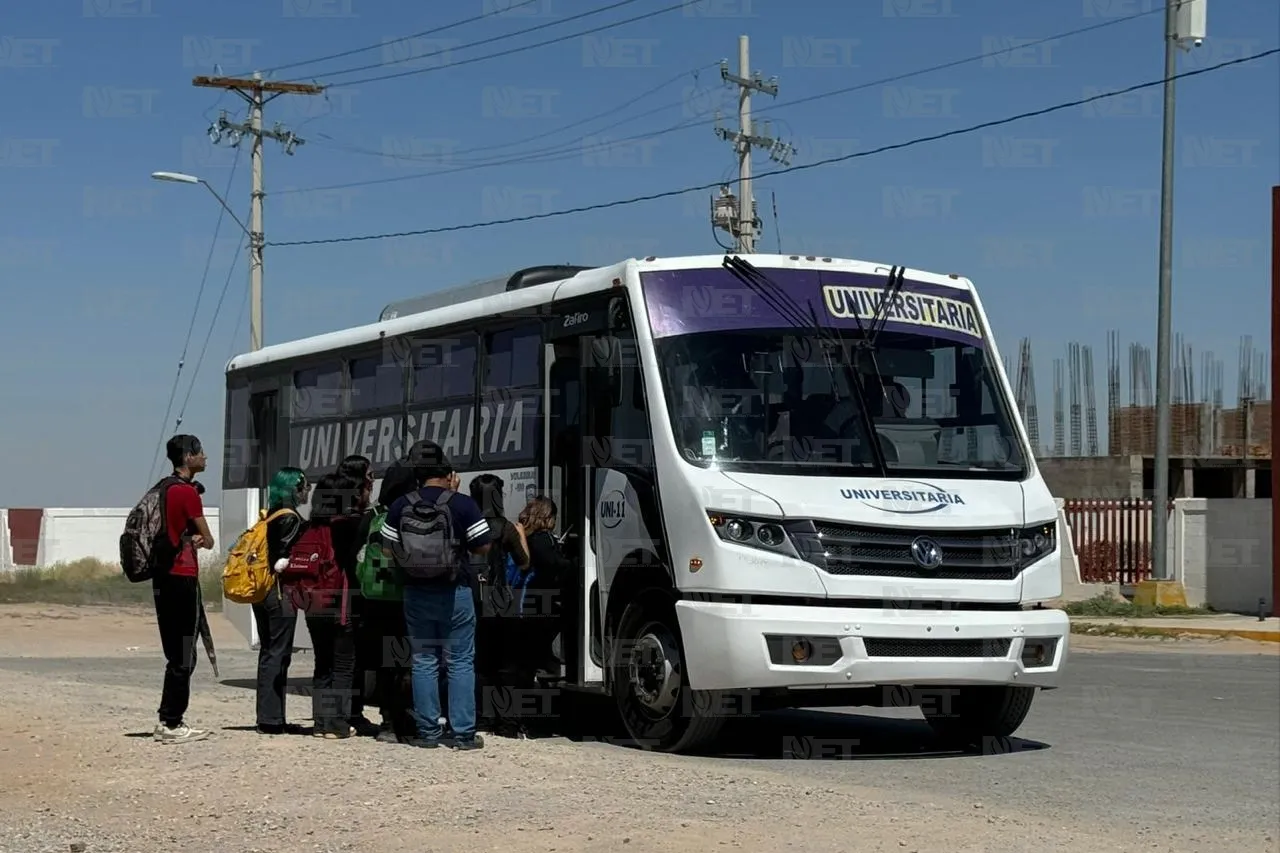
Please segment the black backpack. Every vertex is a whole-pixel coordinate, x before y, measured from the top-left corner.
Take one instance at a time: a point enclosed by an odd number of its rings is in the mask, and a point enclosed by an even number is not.
[[[178,546],[173,545],[168,534],[165,497],[169,487],[185,481],[175,475],[162,479],[146,492],[127,517],[124,531],[119,539],[120,561],[124,574],[133,583],[143,582],[168,573],[178,553]]]
[[[456,493],[445,489],[433,503],[423,502],[420,492],[412,492],[398,523],[399,545],[394,555],[409,580],[456,582],[460,566],[461,547],[456,538],[452,514],[448,504]]]

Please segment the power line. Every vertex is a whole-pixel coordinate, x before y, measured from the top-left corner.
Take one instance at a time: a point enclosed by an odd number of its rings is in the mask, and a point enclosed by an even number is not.
[[[696,76],[700,72],[716,67],[716,63],[712,63],[682,72],[616,106],[590,116],[532,136],[492,145],[479,146],[451,153],[451,155],[465,155],[517,146],[558,134],[627,109],[635,104],[690,75]],[[431,158],[415,157],[344,144],[330,137],[324,137],[332,147],[351,153],[411,161],[423,161]],[[631,116],[622,121],[596,131],[596,133],[634,121],[640,116],[668,110],[673,106],[666,104],[654,110]],[[563,143],[545,149],[549,151],[562,149]],[[586,137],[580,137],[577,142]]]
[[[604,140],[593,146],[584,145],[589,140],[609,130],[631,122],[643,112],[628,118],[596,129],[591,133],[577,138],[572,141],[532,150],[516,156],[505,156],[492,157],[472,162],[463,161],[458,167],[437,171],[394,176],[320,187],[286,188],[276,191],[276,194],[291,194],[360,187],[447,175],[507,165],[560,162],[577,158],[594,149],[607,147],[646,137],[625,137],[614,140]],[[333,143],[332,148],[349,153],[418,162],[429,161],[430,158],[420,158]],[[670,105],[646,112],[666,111]]]
[[[682,9],[686,6],[686,0],[682,1],[651,12],[551,39],[476,57],[454,61],[434,66],[381,75],[326,85],[327,89],[337,89],[394,79],[467,65],[492,59],[502,58],[523,52],[568,41],[584,36],[617,28],[625,25]],[[616,6],[633,0],[621,0]]]
[[[274,246],[294,246],[332,244],[428,235],[478,229],[500,225],[554,218],[635,204],[715,189],[726,183],[737,183],[731,180],[699,185],[579,207],[503,219],[460,225],[358,236],[270,243]],[[887,145],[877,148],[761,173],[756,179],[773,177],[881,154],[1041,116],[1161,85],[1166,81],[1163,77],[1156,80],[1105,93],[1056,104],[1047,107],[936,134]],[[1220,70],[1227,67],[1252,62],[1279,53],[1280,48],[1274,48],[1258,54],[1172,75],[1169,79],[1187,78]]]
[[[374,63],[321,74],[324,78],[348,75],[412,61],[417,61],[453,51],[461,51],[505,40],[595,15],[638,2],[638,0],[618,0],[614,3],[561,19],[555,20],[477,41],[464,44],[445,50],[440,50],[420,56],[408,57],[387,62]],[[334,88],[354,84],[346,83],[334,84]],[[433,68],[413,70],[438,70]],[[439,67],[450,67],[448,64]]]
[[[626,119],[598,128],[590,134],[579,137],[571,142],[558,144],[512,156],[490,158],[439,171],[418,173],[315,187],[281,189],[275,194],[287,194],[313,192],[369,186],[435,177],[493,167],[530,163],[559,162],[577,158],[583,154],[582,143],[591,137],[633,121],[645,115],[668,110],[672,105],[666,105],[637,114]],[[352,146],[334,145],[334,149],[361,155],[406,160],[417,162],[429,161],[429,158],[416,158],[380,152]],[[609,140],[610,145],[651,138],[651,134]]]
[[[468,24],[540,2],[543,0],[523,0],[504,9],[495,9],[481,14],[395,39],[387,40],[374,44],[312,59],[299,61],[261,70],[265,75],[306,65],[312,65],[371,51],[382,49],[389,45],[437,34]]]
[[[243,295],[241,305],[237,316],[237,320],[232,332],[228,354],[224,360],[224,364],[230,361],[238,353],[237,342],[239,333],[244,324],[246,314],[249,304],[249,290],[246,288]]]
[[[155,468],[160,452],[164,445],[167,428],[198,315],[218,241],[219,234],[227,211],[220,206],[218,215],[206,259],[190,321],[177,367],[173,384],[163,417],[156,451],[148,475],[148,488],[155,474]],[[224,191],[223,196],[229,193],[234,179],[240,157],[240,149],[237,148]]]
[[[211,320],[184,399],[175,423],[175,432],[179,429],[183,421],[187,407],[192,395],[205,356],[207,351],[234,274],[238,266],[240,259],[246,252],[238,251],[231,261],[226,278]],[[240,246],[241,251],[249,246],[246,242]]]
[[[1155,9],[1056,34],[1005,48],[981,53],[863,83],[811,95],[767,107],[756,117],[771,116],[778,110],[894,83],[980,61],[1022,49],[1062,40],[1148,16],[1163,9]],[[481,168],[530,162],[552,162],[577,157],[580,151],[562,147],[535,151],[505,159],[443,171],[427,172],[329,185],[279,190],[277,194],[337,190],[417,180]],[[717,119],[713,117],[687,120],[658,130],[613,140],[612,144],[649,140],[685,130],[714,124]],[[666,105],[634,114],[612,125],[598,129],[598,133],[671,109],[673,105]],[[543,159],[545,154],[564,154],[568,156]],[[372,153],[352,151],[348,153]]]

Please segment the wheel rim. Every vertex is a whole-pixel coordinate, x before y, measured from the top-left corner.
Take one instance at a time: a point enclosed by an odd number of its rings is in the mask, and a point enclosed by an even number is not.
[[[672,633],[661,623],[649,623],[640,631],[628,661],[629,690],[639,706],[647,716],[659,719],[668,716],[678,703],[682,665],[678,645]]]

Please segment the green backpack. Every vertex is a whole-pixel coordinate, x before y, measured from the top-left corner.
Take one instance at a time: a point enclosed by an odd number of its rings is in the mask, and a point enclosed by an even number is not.
[[[386,521],[387,513],[385,509],[375,513],[370,525],[369,537],[360,550],[357,560],[356,572],[363,596],[368,599],[397,601],[403,599],[403,590],[400,570],[389,551],[383,543],[380,533]]]

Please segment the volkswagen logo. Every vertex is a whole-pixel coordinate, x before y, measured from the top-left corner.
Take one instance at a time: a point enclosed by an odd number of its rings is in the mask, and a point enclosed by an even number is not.
[[[910,544],[910,554],[913,560],[921,569],[929,571],[935,570],[940,567],[943,561],[943,554],[938,544],[931,539],[924,537],[918,537]]]

